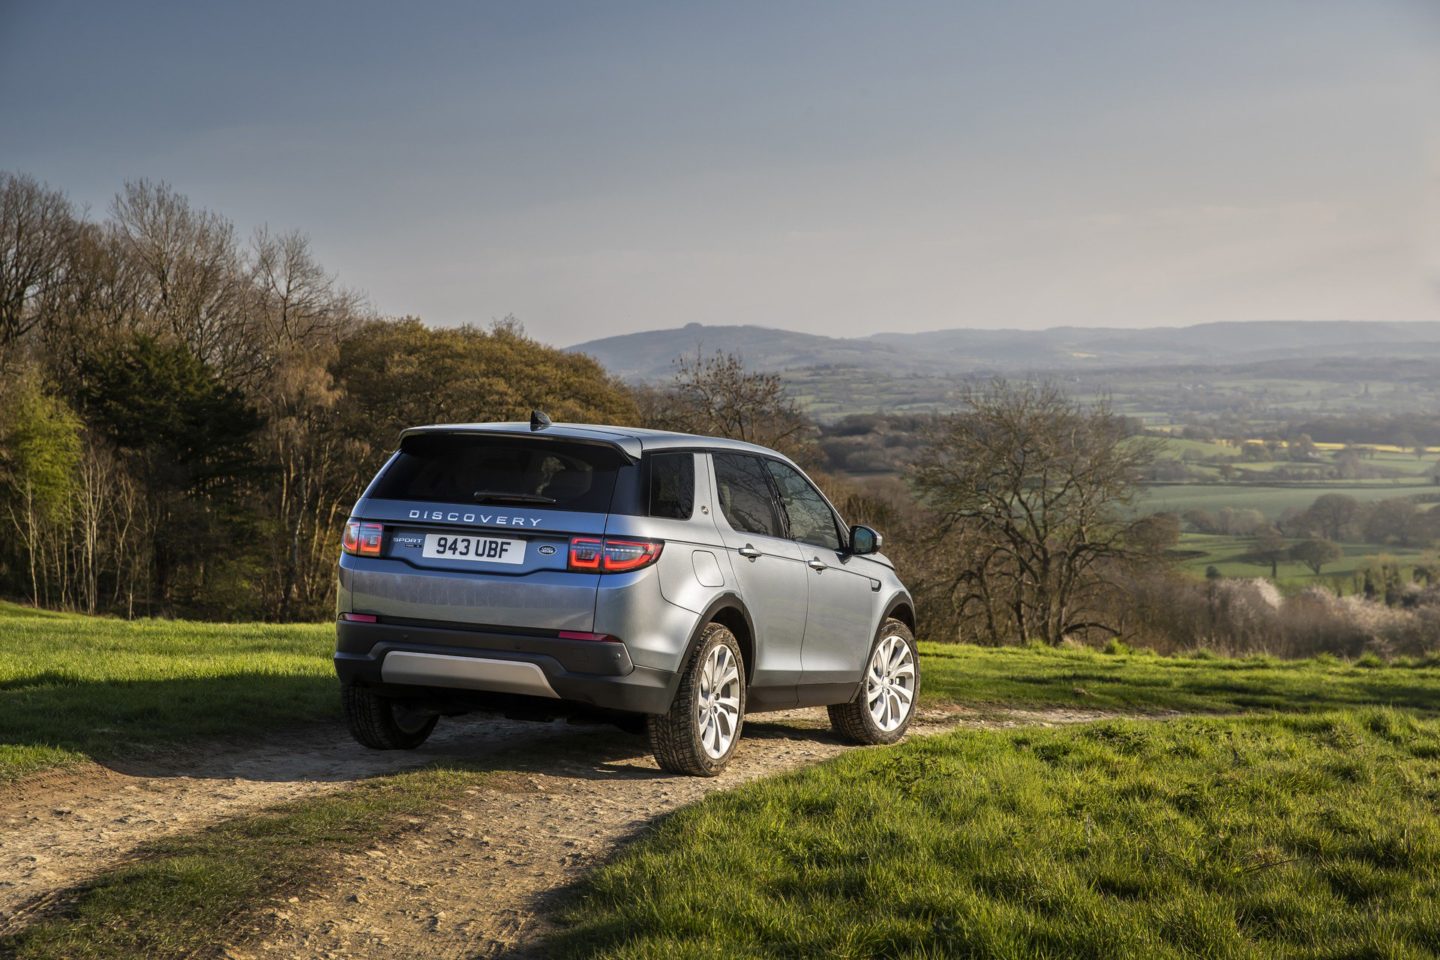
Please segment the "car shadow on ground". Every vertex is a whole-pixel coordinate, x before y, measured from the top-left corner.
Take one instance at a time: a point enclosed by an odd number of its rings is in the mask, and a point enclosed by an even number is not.
[[[92,682],[52,674],[13,679],[0,688],[0,745],[60,748],[88,755],[105,768],[127,777],[343,782],[439,764],[459,764],[471,768],[549,769],[563,761],[566,775],[601,779],[659,777],[669,774],[632,765],[635,759],[649,754],[646,738],[605,723],[519,721],[484,712],[442,719],[432,739],[415,751],[371,751],[349,738],[340,716],[337,683],[332,677],[277,676],[257,673],[198,679]],[[834,738],[827,728],[806,726],[760,713],[746,720],[745,739]],[[584,757],[574,757],[564,744],[579,737],[588,745]]]
[[[647,764],[637,766],[636,762],[651,757],[651,752],[645,736],[603,726],[589,727],[592,732],[586,736],[552,740],[543,755],[529,754],[507,769],[530,773],[547,773],[587,780],[650,780],[671,778],[677,775]],[[765,714],[758,718],[747,718],[738,750],[742,756],[748,745],[780,741],[806,741],[840,745],[846,742],[827,727],[813,725],[809,719],[765,719]]]

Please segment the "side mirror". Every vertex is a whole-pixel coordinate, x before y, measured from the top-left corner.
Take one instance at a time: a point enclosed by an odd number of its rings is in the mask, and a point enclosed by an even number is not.
[[[861,555],[877,553],[883,545],[883,536],[871,527],[857,524],[850,529],[851,546],[851,552],[856,555]]]

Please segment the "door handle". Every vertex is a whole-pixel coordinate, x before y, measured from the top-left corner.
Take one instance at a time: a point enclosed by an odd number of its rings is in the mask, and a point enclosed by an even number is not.
[[[829,569],[829,566],[818,558],[813,558],[806,564],[812,569],[818,571]]]
[[[738,548],[737,553],[742,556],[752,560],[752,561],[762,555],[761,551],[748,543],[742,547]]]

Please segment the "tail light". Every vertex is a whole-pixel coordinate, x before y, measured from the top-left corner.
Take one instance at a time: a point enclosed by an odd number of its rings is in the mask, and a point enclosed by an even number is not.
[[[573,537],[570,542],[568,567],[572,570],[605,573],[627,572],[637,570],[653,564],[660,557],[663,547],[663,541],[643,539],[607,537]]]
[[[345,553],[358,556],[380,556],[383,542],[383,525],[378,523],[365,523],[357,521],[347,521],[341,547]]]

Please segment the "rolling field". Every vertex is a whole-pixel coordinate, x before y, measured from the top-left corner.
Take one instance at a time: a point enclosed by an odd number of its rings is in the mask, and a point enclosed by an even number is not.
[[[1162,442],[1160,458],[1183,460],[1192,468],[1214,477],[1218,482],[1221,478],[1219,467],[1223,462],[1248,473],[1265,473],[1284,468],[1313,471],[1319,473],[1334,467],[1337,455],[1345,448],[1342,444],[1318,443],[1313,445],[1319,453],[1319,458],[1311,461],[1271,460],[1246,460],[1240,448],[1225,441],[1206,441],[1167,436]],[[1426,482],[1436,465],[1436,457],[1440,449],[1428,450],[1425,457],[1417,459],[1412,452],[1390,445],[1369,445],[1367,454],[1361,458],[1361,465],[1398,474],[1394,477],[1369,478],[1350,481],[1323,480],[1317,476],[1317,482],[1361,485]]]
[[[1304,511],[1322,494],[1342,493],[1363,503],[1415,495],[1440,492],[1440,488],[1428,483],[1396,482],[1386,480],[1348,483],[1300,483],[1272,486],[1252,483],[1176,484],[1155,485],[1144,488],[1134,502],[1133,511],[1138,514],[1161,512],[1182,513],[1193,508],[1214,511],[1225,508],[1258,510],[1271,520],[1279,519],[1287,510]]]
[[[1324,567],[1318,576],[1298,561],[1283,561],[1278,564],[1278,582],[1285,586],[1332,585],[1336,578],[1347,578],[1375,563],[1382,557],[1399,564],[1403,575],[1417,561],[1433,551],[1389,545],[1344,543],[1339,545],[1343,553],[1342,558]],[[1182,535],[1178,550],[1188,554],[1194,552],[1199,556],[1187,556],[1179,566],[1188,573],[1202,577],[1209,566],[1214,565],[1223,576],[1244,578],[1269,577],[1271,567],[1247,562],[1240,558],[1255,548],[1254,538],[1218,535],[1187,533]]]

